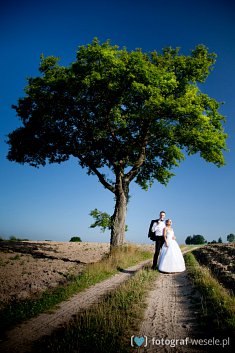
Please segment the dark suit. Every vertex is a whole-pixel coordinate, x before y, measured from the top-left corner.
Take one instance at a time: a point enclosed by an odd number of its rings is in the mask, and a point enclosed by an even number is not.
[[[154,253],[152,269],[156,270],[157,268],[157,263],[159,254],[162,247],[164,243],[164,236],[158,236],[154,235],[155,247],[155,253]],[[157,220],[152,220],[150,224],[148,235],[149,238],[153,237],[153,232],[151,230],[154,223],[159,221],[159,219],[155,219]]]

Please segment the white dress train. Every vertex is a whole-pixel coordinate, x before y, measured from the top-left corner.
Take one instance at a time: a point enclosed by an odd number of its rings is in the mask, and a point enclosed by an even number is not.
[[[185,264],[183,256],[180,248],[178,244],[174,238],[173,240],[174,234],[174,233],[173,229],[167,229],[166,234],[168,246],[164,243],[162,247],[158,262],[158,267],[159,271],[168,273],[177,272],[183,272],[185,269]]]

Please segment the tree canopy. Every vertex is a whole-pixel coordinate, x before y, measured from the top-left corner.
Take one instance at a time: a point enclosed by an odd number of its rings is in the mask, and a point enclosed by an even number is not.
[[[235,242],[235,234],[231,233],[232,234],[227,235],[227,241],[230,242]]]
[[[203,159],[218,166],[224,165],[223,153],[226,149],[226,136],[223,127],[224,118],[219,112],[220,103],[199,90],[198,83],[203,83],[211,71],[215,62],[216,55],[212,53],[203,45],[198,45],[189,56],[181,55],[179,49],[166,48],[161,52],[143,53],[141,49],[131,51],[111,45],[109,41],[101,44],[96,38],[92,43],[79,47],[75,61],[68,67],[60,66],[58,58],[51,56],[47,57],[41,56],[40,76],[28,79],[28,84],[25,89],[25,97],[19,99],[18,104],[13,106],[21,120],[23,126],[10,133],[8,143],[10,147],[8,155],[8,160],[29,164],[35,167],[49,163],[60,163],[67,160],[72,156],[77,158],[81,167],[87,168],[88,174],[95,174],[104,187],[114,193],[116,202],[113,216],[111,243],[116,246],[124,242],[126,206],[129,192],[129,184],[133,180],[145,190],[156,180],[166,185],[173,175],[172,169],[187,155],[199,153]]]
[[[199,235],[194,235],[192,236],[188,236],[185,241],[186,244],[188,245],[192,244],[194,245],[201,244],[205,244],[207,242],[204,237],[205,236]]]

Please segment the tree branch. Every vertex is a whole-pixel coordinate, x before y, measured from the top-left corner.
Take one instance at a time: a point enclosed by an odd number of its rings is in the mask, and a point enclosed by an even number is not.
[[[149,124],[147,124],[144,129],[144,135],[140,153],[139,156],[139,157],[135,163],[134,164],[132,169],[126,174],[125,175],[125,179],[129,181],[130,183],[136,176],[140,168],[143,164],[145,160],[146,154],[146,147],[148,143],[149,137]]]
[[[97,175],[99,180],[102,184],[102,185],[113,193],[115,193],[115,187],[110,184],[105,178],[103,174],[99,172],[99,170],[94,166],[92,162],[88,162],[80,155],[78,155],[78,157],[85,165],[89,167],[91,171]]]
[[[140,167],[141,167],[145,160],[146,150],[146,145],[142,147],[141,152],[138,159],[134,164],[133,168],[126,174],[125,175],[125,179],[129,181],[129,182],[133,180],[136,176],[138,173]]]
[[[102,184],[102,185],[113,193],[115,193],[115,187],[113,186],[109,183],[108,183],[103,174],[98,171],[99,170],[94,167],[90,166],[88,167],[97,175],[99,180]]]

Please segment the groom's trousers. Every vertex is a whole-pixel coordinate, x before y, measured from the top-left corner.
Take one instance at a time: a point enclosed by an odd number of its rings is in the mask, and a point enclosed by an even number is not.
[[[157,236],[155,243],[155,253],[154,253],[152,269],[154,270],[158,269],[157,268],[158,257],[161,249],[164,243],[164,237],[162,236]]]

